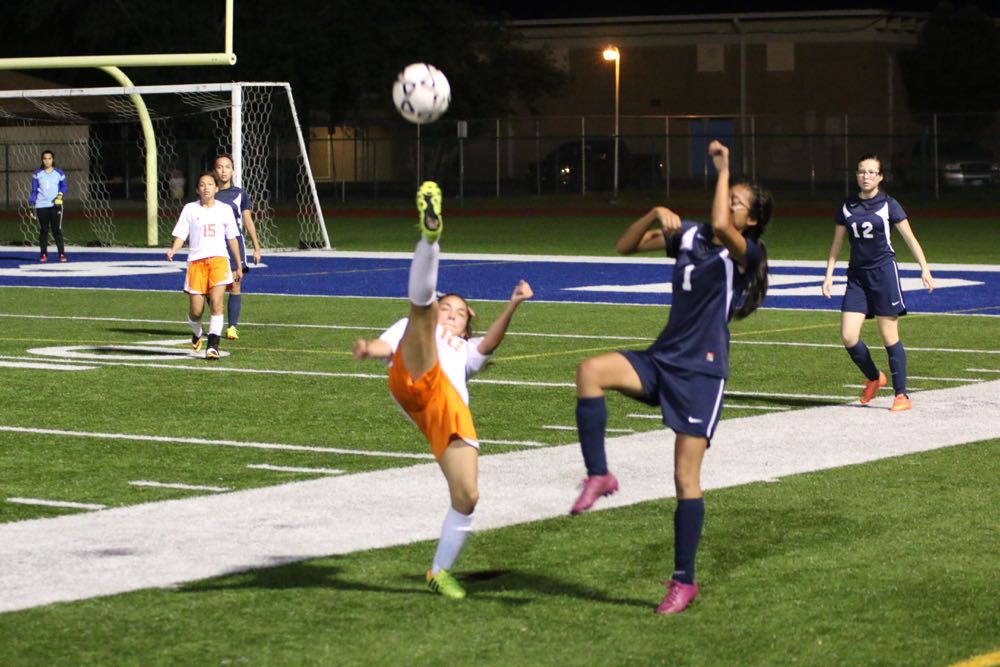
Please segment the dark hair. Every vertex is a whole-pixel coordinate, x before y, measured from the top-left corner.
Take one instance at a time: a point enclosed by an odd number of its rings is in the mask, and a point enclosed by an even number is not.
[[[55,155],[53,151],[49,149],[46,149],[41,152],[40,157],[43,161],[45,155],[48,154],[52,156],[53,164],[55,167]],[[44,161],[40,164],[44,167]]]
[[[873,160],[878,162],[879,168],[879,174],[883,173],[882,172],[883,166],[881,158],[877,154],[872,153],[868,154],[865,154],[858,158],[856,164],[858,165],[862,162],[868,160]]]
[[[213,168],[217,163],[219,159],[225,158],[229,160],[235,168],[235,162],[230,154],[226,153],[223,153],[216,156],[213,161]]]
[[[759,239],[764,233],[773,213],[773,197],[767,190],[757,184],[746,181],[737,181],[732,185],[744,185],[751,190],[753,200],[749,208],[749,217],[758,224],[745,227],[742,234],[757,243],[761,249],[762,257],[755,274],[751,279],[743,295],[743,299],[734,314],[734,319],[742,319],[753,313],[764,301],[768,287],[768,266],[766,245]]]
[[[199,174],[195,182],[197,187],[203,177],[210,177],[216,185],[218,187],[219,184],[218,179],[215,174],[211,171],[206,171]]]
[[[438,293],[437,300],[439,301],[447,297],[454,297],[460,299],[465,306],[468,313],[468,317],[465,330],[462,335],[466,339],[472,338],[473,334],[473,323],[476,318],[477,320],[477,314],[464,297],[456,293]]]

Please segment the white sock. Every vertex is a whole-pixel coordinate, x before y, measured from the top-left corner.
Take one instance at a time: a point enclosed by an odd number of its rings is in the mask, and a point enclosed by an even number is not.
[[[457,559],[471,530],[473,515],[464,515],[449,506],[441,531],[440,537],[433,561],[431,570],[433,575],[442,569],[449,570]]]
[[[200,337],[203,333],[202,323],[200,319],[198,320],[193,320],[189,315],[188,322],[190,327],[193,335]]]
[[[209,331],[210,335],[214,335],[221,336],[223,328],[224,317],[222,314],[218,315],[213,314],[210,319]]]
[[[416,246],[409,273],[408,296],[411,303],[417,306],[428,306],[434,302],[436,289],[438,270],[438,261],[440,248],[437,243],[429,244],[425,239],[421,238]]]

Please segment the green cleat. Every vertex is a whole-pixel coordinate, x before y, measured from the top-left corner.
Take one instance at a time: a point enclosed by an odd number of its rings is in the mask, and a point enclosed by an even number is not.
[[[225,331],[225,337],[229,340],[237,340],[239,337],[238,329],[234,326],[229,326]]]
[[[466,596],[466,592],[455,578],[445,570],[440,570],[434,575],[429,569],[426,574],[426,578],[428,587],[431,591],[439,593],[445,597],[455,600],[464,599]]]
[[[437,241],[443,230],[443,220],[441,215],[442,207],[442,192],[436,183],[432,181],[425,181],[420,187],[417,193],[416,204],[419,216],[419,222],[418,226],[425,240],[431,244]]]

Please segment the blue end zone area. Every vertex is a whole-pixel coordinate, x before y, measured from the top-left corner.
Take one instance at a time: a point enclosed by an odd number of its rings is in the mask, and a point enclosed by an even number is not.
[[[673,266],[659,259],[590,258],[469,255],[445,255],[441,261],[438,289],[460,293],[473,300],[506,300],[519,279],[529,280],[539,301],[658,305],[670,303],[670,282]],[[263,266],[252,269],[246,278],[243,292],[292,295],[405,298],[410,255],[401,253],[290,252],[265,255]],[[167,263],[163,251],[71,251],[71,262],[40,264],[33,249],[0,249],[0,286],[54,287],[180,291],[184,281],[184,262]],[[931,295],[922,287],[918,269],[901,269],[900,275],[909,312],[963,312],[1000,316],[1000,266],[932,266],[938,287]],[[771,261],[771,285],[765,306],[772,308],[839,310],[845,271],[837,271],[832,300],[820,296],[824,263]]]

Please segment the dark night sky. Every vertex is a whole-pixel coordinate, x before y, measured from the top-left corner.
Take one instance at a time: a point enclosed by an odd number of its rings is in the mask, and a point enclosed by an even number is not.
[[[561,1],[531,0],[469,0],[469,5],[493,15],[504,14],[512,19],[542,19],[588,17],[664,15],[677,14],[732,13],[794,11],[813,11],[855,9],[879,9],[884,10],[929,12],[938,4],[938,0],[923,1],[915,0],[875,1],[809,2],[797,1],[765,0],[752,3],[723,0],[700,0],[696,2],[684,3],[662,1],[658,2],[631,0],[565,0]],[[1000,0],[981,0],[977,2],[965,2],[957,0],[952,4],[959,6],[975,4],[992,16],[1000,16]]]

